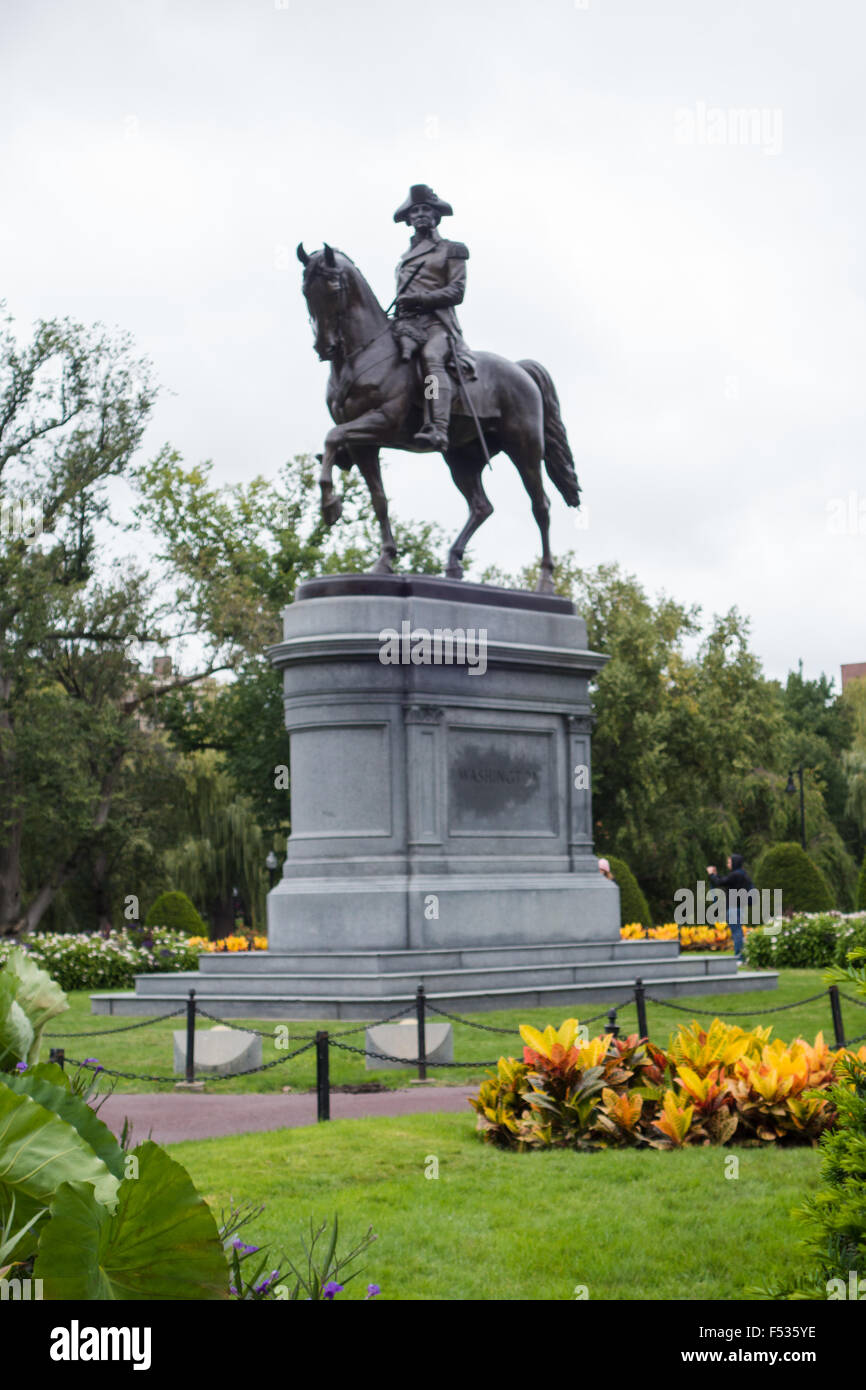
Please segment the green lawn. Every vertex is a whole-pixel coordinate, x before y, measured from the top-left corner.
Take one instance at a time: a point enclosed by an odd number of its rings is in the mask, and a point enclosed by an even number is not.
[[[820,1028],[831,1043],[833,1035],[827,994],[815,1002],[773,1016],[765,1011],[826,989],[819,970],[780,971],[778,989],[739,995],[701,996],[676,1003],[694,1006],[696,1016],[709,1023],[715,1010],[753,1010],[748,1017],[734,1020],[740,1024],[771,1023],[775,1033],[786,1041],[800,1034],[811,1039]],[[48,1040],[48,1046],[63,1046],[71,1059],[97,1058],[107,1069],[170,1076],[172,1068],[172,1030],[185,1024],[182,1018],[112,1035]],[[529,1022],[539,1026],[560,1022],[571,1013],[565,1005],[550,1009],[526,1009],[469,1015],[477,1022],[511,1028],[512,1036],[487,1033],[459,1023],[454,1026],[455,1058],[481,1064],[504,1053],[520,1055],[519,1022]],[[256,1076],[208,1082],[210,1089],[222,1092],[276,1091],[286,1084],[302,1091],[313,1086],[316,1072],[313,1051]],[[373,1080],[394,1087],[405,1085],[415,1071],[365,1071],[363,1056],[331,1048],[331,1079],[334,1086]],[[49,1032],[84,1033],[92,1029],[118,1028],[140,1019],[95,1016],[90,1013],[90,991],[70,994],[71,1011],[49,1024]],[[694,1016],[666,1005],[648,1004],[650,1037],[665,1044],[671,1031]],[[432,1073],[441,1084],[474,1082],[483,1078],[485,1066],[471,1065]],[[336,1033],[352,1025],[344,1021],[318,1023],[307,1021],[289,1025],[292,1038],[326,1027]],[[120,1079],[117,1091],[168,1091],[173,1084]],[[861,1011],[842,1005],[849,1036],[864,1030]],[[633,1002],[619,1010],[623,1032],[636,1031],[636,1011]],[[283,1056],[269,1039],[264,1040],[263,1061]],[[270,1030],[276,1027],[276,1021],[232,1020]],[[344,1040],[355,1046],[363,1046],[364,1034],[360,1032]],[[588,1017],[598,1013],[602,1005],[587,1005]],[[603,1019],[591,1031],[602,1028]],[[211,1027],[206,1020],[198,1026]]]
[[[637,1151],[510,1153],[482,1144],[468,1114],[343,1121],[305,1128],[177,1144],[170,1152],[189,1168],[197,1187],[217,1209],[232,1198],[266,1203],[266,1210],[244,1237],[297,1258],[300,1234],[312,1216],[318,1221],[339,1215],[344,1249],[372,1225],[379,1239],[363,1258],[363,1273],[342,1297],[363,1297],[367,1282],[379,1283],[383,1298],[425,1300],[573,1300],[576,1286],[585,1284],[590,1300],[738,1300],[789,1266],[799,1233],[790,1211],[801,1203],[818,1174],[819,1154],[812,1149],[690,1149],[679,1152]],[[732,1155],[740,1161],[738,1178],[724,1176]],[[438,1180],[424,1177],[432,1156],[438,1159]]]

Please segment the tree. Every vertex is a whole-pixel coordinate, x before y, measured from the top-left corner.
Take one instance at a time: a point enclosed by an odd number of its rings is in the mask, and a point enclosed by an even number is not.
[[[165,858],[166,871],[175,886],[185,892],[211,921],[213,938],[227,937],[235,925],[235,894],[239,894],[249,912],[251,925],[255,927],[263,922],[265,887],[265,849],[263,836],[250,803],[239,795],[215,752],[209,751],[186,755],[183,760],[186,795],[184,804],[186,835],[178,845],[167,852]]]
[[[39,921],[59,888],[78,868],[83,843],[99,843],[124,752],[116,717],[126,698],[130,714],[135,697],[128,692],[135,671],[126,653],[146,627],[147,587],[141,573],[113,568],[99,581],[96,577],[96,527],[107,511],[106,482],[122,474],[139,443],[157,394],[147,364],[133,358],[129,341],[66,320],[40,321],[29,346],[19,347],[7,317],[0,333],[0,506],[7,518],[26,501],[39,519],[38,534],[24,535],[4,525],[0,544],[0,935]],[[44,857],[50,857],[22,912],[24,833],[49,788],[52,801],[66,800],[70,813],[63,834]],[[86,730],[91,755],[79,747],[70,754],[70,731]]]

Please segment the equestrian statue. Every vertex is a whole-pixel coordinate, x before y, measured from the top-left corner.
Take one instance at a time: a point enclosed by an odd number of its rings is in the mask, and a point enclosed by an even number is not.
[[[543,488],[541,463],[568,506],[580,506],[580,491],[553,381],[544,367],[530,359],[514,363],[493,353],[469,351],[455,311],[465,296],[468,249],[463,243],[444,239],[437,230],[441,219],[454,211],[426,185],[418,184],[394,214],[394,222],[408,222],[414,233],[397,267],[397,293],[392,305],[384,311],[363,276],[348,256],[325,243],[323,250],[308,254],[300,243],[296,252],[303,265],[303,292],[315,333],[315,349],[320,359],[331,363],[326,399],[335,425],[326,436],[320,478],[323,517],[328,526],[338,522],[343,507],[333,485],[333,469],[357,467],[368,485],[381,536],[381,552],[373,572],[392,572],[397,550],[390,524],[379,459],[379,448],[441,453],[470,510],[468,520],[450,548],[445,576],[460,579],[465,546],[494,509],[481,484],[483,468],[501,451],[513,461],[528,493],[543,545],[537,591],[553,593],[554,562],[549,547],[549,500]]]

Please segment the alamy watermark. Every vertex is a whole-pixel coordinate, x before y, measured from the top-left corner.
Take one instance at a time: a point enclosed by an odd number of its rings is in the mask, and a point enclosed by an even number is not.
[[[844,498],[832,498],[826,503],[827,519],[827,530],[832,535],[866,535],[866,497],[853,490]]]
[[[379,635],[379,661],[386,665],[462,665],[467,667],[469,675],[483,675],[487,668],[487,628],[468,628],[440,629],[413,628],[409,620],[402,620],[400,633],[392,628],[382,630]]]
[[[0,500],[0,539],[7,541],[22,540],[30,545],[43,533],[43,510],[41,498],[26,497]]]
[[[1,1277],[0,1282],[0,1301],[12,1300],[17,1301],[41,1301],[43,1297],[43,1279],[20,1278],[11,1278]]]
[[[677,889],[674,894],[674,922],[678,925],[726,925],[732,912],[737,912],[740,924],[757,926],[765,924],[764,931],[771,936],[779,933],[781,926],[782,906],[782,891],[778,889],[729,889],[727,894],[720,888],[711,888],[708,893],[705,881],[699,879],[694,890],[687,888]]]
[[[678,107],[674,113],[674,131],[676,143],[683,146],[756,147],[765,154],[774,156],[781,153],[783,132],[782,111],[778,108],[725,108],[710,106],[703,102],[698,102],[692,107]]]

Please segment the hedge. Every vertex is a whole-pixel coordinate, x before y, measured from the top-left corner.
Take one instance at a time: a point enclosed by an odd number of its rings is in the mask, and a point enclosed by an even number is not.
[[[208,935],[206,924],[187,895],[175,889],[159,895],[146,914],[145,925],[152,928],[162,927],[192,935]]]
[[[782,911],[800,913],[831,911],[835,906],[834,895],[824,875],[798,843],[784,842],[772,846],[765,851],[755,869],[755,882],[761,889],[782,890]]]
[[[620,890],[620,900],[621,926],[639,921],[647,930],[654,924],[647,900],[634,875],[626,863],[620,858],[609,856],[608,860],[613,878]]]

